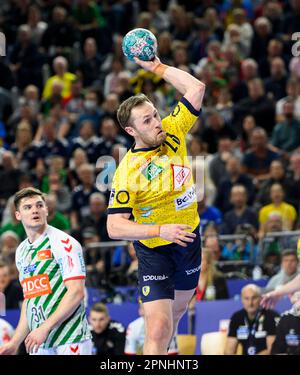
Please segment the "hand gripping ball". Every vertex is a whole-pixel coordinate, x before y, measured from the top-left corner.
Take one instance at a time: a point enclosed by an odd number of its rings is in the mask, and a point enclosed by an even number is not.
[[[155,56],[157,51],[157,42],[156,38],[153,33],[146,29],[141,28],[137,28],[128,32],[123,39],[122,45],[123,53],[129,60],[134,61],[134,56],[141,60],[146,61],[152,60]]]

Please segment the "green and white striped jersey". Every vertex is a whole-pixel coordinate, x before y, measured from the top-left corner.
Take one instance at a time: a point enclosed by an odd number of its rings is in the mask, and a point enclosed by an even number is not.
[[[64,281],[85,278],[85,266],[81,246],[74,238],[60,230],[48,225],[42,235],[31,245],[27,238],[19,246],[16,251],[16,263],[19,273],[19,278],[23,288],[24,298],[27,320],[30,331],[39,327],[56,309],[67,290]],[[80,342],[91,338],[87,320],[83,300],[74,313],[62,323],[50,332],[42,348],[51,348],[66,344]]]

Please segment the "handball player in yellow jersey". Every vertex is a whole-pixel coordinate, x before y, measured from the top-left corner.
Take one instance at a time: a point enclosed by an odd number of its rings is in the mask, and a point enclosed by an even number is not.
[[[190,165],[188,160],[185,139],[186,135],[197,119],[199,115],[205,90],[205,85],[187,72],[162,64],[156,56],[153,61],[141,61],[135,57],[135,62],[143,68],[162,77],[183,95],[171,114],[162,120],[153,104],[145,95],[141,94],[131,97],[122,103],[118,110],[118,120],[122,128],[134,138],[135,143],[122,160],[114,176],[108,210],[108,218],[107,227],[110,238],[132,240],[138,257],[138,265],[139,289],[145,312],[145,333],[144,354],[167,354],[168,347],[180,319],[184,313],[197,285],[200,272],[201,254],[201,247],[199,229],[199,217],[197,211],[197,196]]]

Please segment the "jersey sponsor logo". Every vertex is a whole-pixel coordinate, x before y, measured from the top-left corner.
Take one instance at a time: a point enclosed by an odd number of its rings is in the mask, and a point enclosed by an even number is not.
[[[23,273],[25,274],[30,273],[35,271],[37,267],[37,264],[31,264],[33,265],[29,265],[25,267],[24,266]]]
[[[67,240],[61,240],[61,244],[62,243],[65,245],[64,248],[65,251],[70,252],[72,251],[72,244],[69,245],[70,241],[70,238],[65,239]]]
[[[197,267],[189,270],[185,270],[185,271],[188,276],[199,271],[201,267],[201,265],[200,265]]]
[[[109,205],[113,205],[115,194],[115,189],[112,189],[110,194],[109,201]]]
[[[86,272],[84,260],[82,254],[79,253],[78,256],[80,264],[82,274],[83,273],[85,273]]]
[[[28,299],[33,298],[52,293],[52,290],[50,285],[49,278],[47,274],[40,274],[42,275],[38,275],[28,278],[27,278],[22,281],[22,285],[23,289],[24,299]]]
[[[152,207],[153,206],[148,206],[150,207],[146,207],[140,208],[138,209],[142,212],[140,212],[140,216],[144,218],[150,217],[153,212]]]
[[[248,348],[247,351],[248,355],[255,355],[256,353],[256,347],[252,346]]]
[[[70,271],[71,273],[74,267],[74,263],[72,259],[69,255],[67,255],[67,259],[68,269],[69,273]]]
[[[192,187],[179,197],[174,200],[176,211],[178,211],[186,208],[191,205],[195,200],[196,202],[196,188],[194,184]]]
[[[148,296],[150,292],[150,286],[143,286],[142,291],[142,292],[144,296]]]
[[[295,334],[290,331],[290,333],[285,336],[285,340],[287,345],[292,346],[298,346],[300,343],[300,335]],[[294,331],[293,329],[292,331]]]
[[[161,173],[164,171],[164,170],[165,169],[158,165],[153,162],[150,162],[147,166],[147,167],[142,170],[142,174],[151,182],[154,179]]]
[[[173,165],[172,163],[173,182],[174,189],[177,189],[181,187],[187,180],[191,176],[191,172],[190,168],[178,165]]]
[[[267,332],[265,331],[258,331],[256,332],[255,333],[255,338],[265,338],[267,336]]]
[[[116,199],[119,204],[127,204],[129,202],[130,198],[129,192],[125,190],[121,190],[117,192]]]
[[[147,276],[143,276],[143,281],[154,281],[152,280],[158,281],[162,281],[169,278],[167,277],[169,276],[163,275],[145,275]]]
[[[37,260],[40,261],[51,259],[53,258],[52,255],[51,249],[43,249],[45,250],[40,250],[37,254]]]
[[[247,326],[240,326],[237,330],[237,339],[242,340],[247,340],[249,335],[249,330]]]

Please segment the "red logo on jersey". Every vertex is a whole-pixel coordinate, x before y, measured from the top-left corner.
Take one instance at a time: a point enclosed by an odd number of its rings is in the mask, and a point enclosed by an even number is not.
[[[177,189],[181,187],[187,180],[190,176],[191,175],[191,171],[190,168],[178,165],[172,165],[173,179],[173,183],[174,189]]]
[[[28,278],[27,278],[22,281],[22,285],[23,289],[24,299],[28,299],[45,295],[52,293],[52,291],[49,280],[48,274],[40,274],[42,275],[38,275]]]
[[[69,272],[71,272],[73,270],[74,266],[74,265],[73,261],[71,257],[67,255],[67,259]]]
[[[77,345],[75,346],[70,346],[70,350],[75,354],[79,355],[81,353],[78,352],[79,346]]]
[[[10,337],[9,333],[5,327],[3,330],[2,342],[4,343],[4,344],[9,342],[11,339],[11,335]]]
[[[70,252],[72,249],[72,244],[71,244],[68,246],[64,246],[64,250],[67,250],[65,251]],[[67,245],[69,244],[70,240],[68,237],[66,240],[61,240],[62,243],[66,245]]]

